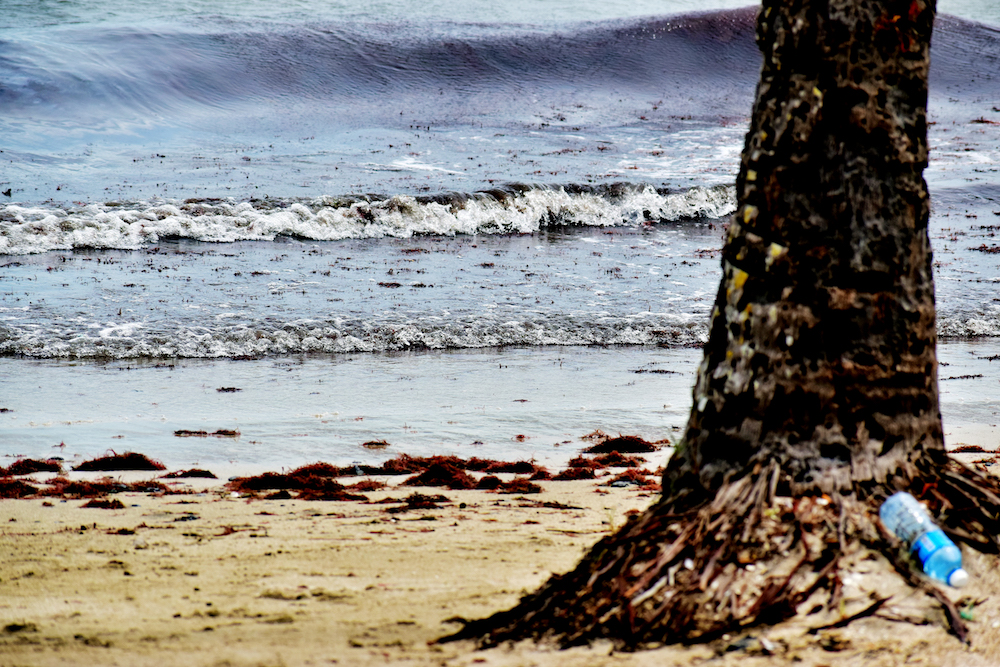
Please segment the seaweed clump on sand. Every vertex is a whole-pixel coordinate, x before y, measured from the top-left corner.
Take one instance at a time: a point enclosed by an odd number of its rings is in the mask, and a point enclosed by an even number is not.
[[[608,438],[600,441],[596,444],[584,450],[585,453],[598,454],[608,454],[612,452],[625,453],[648,453],[657,451],[656,445],[647,441],[640,437],[631,435],[623,436],[619,435],[618,437]]]
[[[369,492],[383,490],[388,486],[385,483],[377,480],[364,480],[348,486],[346,488],[352,491]]]
[[[152,480],[125,483],[107,478],[93,481],[81,480],[71,480],[64,477],[56,477],[46,482],[47,487],[39,491],[38,495],[48,497],[77,498],[95,498],[125,492],[170,494],[175,493],[162,483]]]
[[[453,489],[475,489],[478,483],[463,470],[449,463],[435,463],[424,471],[404,481],[403,484],[407,486],[441,486]]]
[[[341,501],[367,501],[368,497],[358,494],[352,493],[343,485],[333,479],[341,472],[337,467],[324,463],[315,463],[298,468],[287,474],[268,472],[256,476],[235,478],[226,485],[232,491],[256,497],[262,491],[297,491],[297,499],[308,500]],[[271,494],[275,500],[292,496],[283,494]]]
[[[518,478],[508,482],[502,483],[496,491],[500,493],[511,494],[536,494],[542,492],[542,488],[538,485],[526,479]]]
[[[575,467],[570,467],[556,474],[552,479],[554,481],[563,481],[590,480],[597,478],[593,468]]]
[[[116,509],[123,509],[126,507],[119,499],[95,498],[82,505],[81,508]]]
[[[4,499],[21,498],[34,495],[38,492],[38,488],[19,480],[13,479],[9,477],[0,477],[0,498]]]
[[[303,479],[303,486],[299,491],[297,498],[301,500],[344,501],[369,501],[366,496],[350,492],[346,487],[329,478],[313,477]]]
[[[595,460],[581,456],[577,456],[568,462],[568,468],[575,469],[583,469],[593,471],[602,467],[603,467],[600,463]]]
[[[602,467],[614,467],[633,468],[638,467],[647,462],[642,457],[636,456],[625,456],[616,450],[604,455],[595,458],[594,462]]]
[[[153,460],[142,454],[134,452],[127,452],[120,454],[112,452],[112,454],[83,462],[72,469],[78,471],[122,471],[139,470],[154,471],[165,470],[165,466],[158,461]]]
[[[426,471],[437,465],[445,465],[464,470],[466,464],[464,460],[455,456],[412,457],[404,453],[385,462],[382,466],[375,468],[361,467],[369,474],[377,474],[396,475],[411,474]]]
[[[629,468],[609,481],[605,486],[622,486],[633,485],[642,490],[660,492],[661,486],[659,482],[649,479],[648,476],[654,474],[644,469]]]
[[[503,484],[502,480],[494,475],[486,475],[479,480],[475,488],[478,490],[496,490]]]
[[[388,502],[396,503],[401,502],[405,504],[398,506],[389,508],[384,511],[390,513],[401,513],[409,511],[418,510],[440,509],[440,503],[449,503],[452,501],[443,495],[428,496],[420,493],[414,493],[401,501],[396,499],[387,499]]]
[[[59,473],[63,471],[60,462],[54,459],[43,460],[39,460],[28,458],[23,458],[17,460],[5,469],[0,467],[0,476],[14,476],[27,475],[39,472],[52,472]]]
[[[525,474],[534,474],[540,468],[530,461],[502,461],[473,457],[463,464],[464,469],[473,471],[482,472],[489,474],[504,473]]]

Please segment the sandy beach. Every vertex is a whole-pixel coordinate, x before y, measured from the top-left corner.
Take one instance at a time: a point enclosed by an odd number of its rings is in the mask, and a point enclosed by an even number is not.
[[[649,506],[656,494],[633,487],[608,487],[607,477],[580,481],[541,481],[542,492],[528,495],[404,486],[395,477],[384,490],[366,493],[369,503],[242,498],[216,480],[171,481],[172,488],[191,492],[181,494],[119,493],[122,509],[84,508],[85,499],[32,498],[0,500],[0,665],[477,665],[817,665],[1000,665],[1000,582],[996,562],[964,549],[972,582],[966,589],[948,591],[970,618],[971,648],[963,645],[943,628],[942,618],[914,593],[880,589],[879,595],[895,595],[878,614],[835,628],[809,632],[829,620],[804,615],[776,627],[751,628],[702,646],[671,646],[630,654],[616,653],[610,644],[565,650],[528,643],[479,651],[469,642],[436,644],[432,641],[462,627],[456,619],[480,618],[509,607],[551,575],[569,570],[593,543],[624,522],[627,512]],[[444,496],[436,508],[399,511],[413,492]],[[851,597],[848,585],[844,616],[869,601],[872,591]],[[123,482],[152,479],[151,473],[114,473]],[[925,626],[901,621],[925,614]],[[71,473],[73,477],[97,479],[97,473]],[[984,453],[961,455],[982,461]]]

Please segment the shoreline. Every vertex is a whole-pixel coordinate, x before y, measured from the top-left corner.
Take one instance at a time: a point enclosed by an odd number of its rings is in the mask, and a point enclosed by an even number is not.
[[[694,377],[702,350],[641,347],[610,348],[568,347],[349,355],[342,357],[280,357],[257,360],[181,360],[167,365],[133,366],[127,361],[104,364],[0,358],[0,373],[9,376],[7,397],[0,404],[0,430],[6,434],[1,467],[20,457],[44,459],[59,455],[68,466],[114,451],[138,451],[175,469],[206,468],[223,477],[263,473],[323,461],[336,465],[379,462],[399,454],[536,460],[541,466],[562,467],[583,445],[582,436],[596,429],[640,435],[651,442],[681,437],[689,414]],[[1000,443],[1000,410],[993,400],[1000,378],[1000,338],[941,342],[939,346],[939,390],[947,448],[971,444],[994,450]],[[239,430],[240,437],[175,437],[176,430],[213,431]],[[391,446],[376,452],[361,445],[372,440],[386,440]],[[218,388],[237,387],[239,392],[222,392]]]

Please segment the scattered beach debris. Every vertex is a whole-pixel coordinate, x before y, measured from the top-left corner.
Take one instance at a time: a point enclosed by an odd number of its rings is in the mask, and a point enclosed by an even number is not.
[[[26,458],[22,458],[17,460],[6,468],[0,468],[0,476],[14,476],[27,475],[39,472],[50,472],[61,473],[62,469],[60,461],[55,459],[41,460]]]
[[[985,451],[981,446],[975,445],[961,445],[951,450],[951,453],[965,453],[972,452],[981,453]]]
[[[599,429],[595,429],[595,430],[581,437],[582,440],[604,440],[610,437],[605,433]]]
[[[170,479],[185,478],[196,478],[217,479],[217,476],[208,470],[195,468],[191,469],[172,472],[162,476],[162,478]]]
[[[132,452],[126,452],[122,454],[118,454],[112,451],[111,455],[85,461],[72,469],[78,471],[114,471],[137,470],[164,470],[165,466],[158,461],[153,460],[140,453]]]
[[[215,390],[220,393],[234,393],[242,391],[242,388],[234,387],[220,387]]]

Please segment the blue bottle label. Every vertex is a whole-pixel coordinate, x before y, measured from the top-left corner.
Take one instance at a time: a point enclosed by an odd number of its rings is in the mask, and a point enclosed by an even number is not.
[[[934,530],[926,533],[919,538],[914,544],[912,549],[918,557],[922,564],[936,551],[942,547],[948,546],[953,544],[951,540],[940,530]]]

